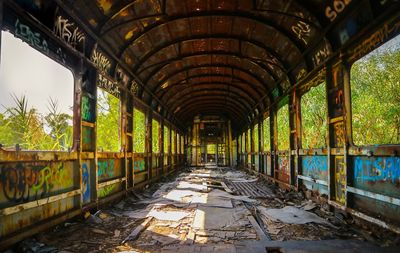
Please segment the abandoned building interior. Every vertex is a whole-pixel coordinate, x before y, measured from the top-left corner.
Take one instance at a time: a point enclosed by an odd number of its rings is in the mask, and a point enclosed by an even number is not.
[[[0,68],[0,251],[11,252],[247,252],[400,252],[400,0],[36,0],[0,0],[1,53]]]

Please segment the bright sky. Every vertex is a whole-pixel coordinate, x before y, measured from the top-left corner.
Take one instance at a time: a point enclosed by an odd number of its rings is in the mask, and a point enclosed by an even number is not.
[[[15,106],[14,102],[10,94],[16,94],[18,98],[25,94],[28,99],[28,107],[36,108],[41,114],[47,114],[49,97],[58,101],[58,110],[65,113],[72,114],[74,82],[72,72],[58,63],[49,58],[12,35],[11,33],[2,31],[1,48],[0,81],[0,112],[5,112],[4,107]]]

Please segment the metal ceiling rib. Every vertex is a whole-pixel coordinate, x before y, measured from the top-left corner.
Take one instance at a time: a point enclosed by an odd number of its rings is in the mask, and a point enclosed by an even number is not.
[[[191,113],[205,114],[218,112],[222,115],[231,115],[240,124],[246,123],[255,108],[263,109],[271,103],[273,90],[285,91],[288,85],[284,79],[294,84],[300,70],[307,72],[311,70],[310,62],[304,57],[304,53],[313,42],[317,40],[322,33],[321,21],[308,9],[311,5],[292,0],[283,1],[243,0],[119,0],[79,1],[65,0],[66,5],[70,6],[91,25],[101,42],[109,44],[114,53],[140,80],[147,88],[146,92],[153,95],[145,97],[150,99],[154,96],[174,114],[178,120],[185,121],[195,117]],[[292,63],[300,63],[300,69]],[[213,102],[219,110],[213,109]],[[177,112],[178,107],[186,107]]]

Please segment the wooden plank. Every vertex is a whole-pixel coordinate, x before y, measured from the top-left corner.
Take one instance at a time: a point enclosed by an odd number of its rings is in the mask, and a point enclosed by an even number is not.
[[[221,182],[221,184],[225,191],[231,194],[233,194],[233,191],[230,189],[229,188],[225,183],[226,182]]]
[[[153,217],[148,217],[125,238],[121,243],[122,244],[126,242],[126,241],[133,240],[137,239],[137,238],[142,231],[146,229],[146,228],[149,224]]]
[[[267,236],[266,236],[261,228],[257,222],[254,217],[249,215],[248,218],[250,222],[256,231],[256,232],[262,241],[264,240],[268,240]]]

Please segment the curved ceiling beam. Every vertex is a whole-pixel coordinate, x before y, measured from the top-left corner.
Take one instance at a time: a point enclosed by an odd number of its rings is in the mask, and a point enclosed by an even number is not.
[[[138,0],[133,0],[129,2],[130,3],[120,5],[113,13],[109,15],[98,25],[99,29],[97,29],[99,33],[99,34],[103,34],[103,31],[107,24],[134,5],[135,4],[136,4]],[[150,14],[142,16],[137,16],[128,20],[131,22],[135,22],[144,19],[163,16],[166,15],[163,13],[157,13],[153,14]],[[117,1],[117,3],[120,3],[124,1],[122,1]]]
[[[254,15],[253,12],[274,12],[278,15],[278,11],[268,10],[256,9],[251,12],[236,10],[234,11],[235,15],[232,15],[232,11],[219,10],[205,11],[201,11],[191,12],[184,15],[166,16],[158,22],[151,25],[144,31],[143,31],[130,40],[133,41],[137,39],[145,33],[157,27],[170,22],[182,19],[193,17],[199,17],[222,16],[229,16],[233,18],[238,17],[254,20],[265,25],[269,25],[265,23],[272,22],[268,18],[260,15]],[[316,29],[320,31],[321,27],[319,25],[315,24],[308,19],[298,16],[283,12],[279,12],[280,15],[293,18],[300,21],[304,22]],[[100,37],[102,37],[109,32],[113,30],[137,20],[137,17],[130,19],[126,20],[109,28],[100,34]],[[319,21],[314,14],[313,16],[319,23]],[[303,8],[310,12],[307,8]],[[161,13],[162,14],[166,15],[165,13]]]
[[[156,82],[155,86],[153,87],[152,88],[151,92],[155,92],[159,87],[171,78],[184,72],[192,70],[207,68],[213,68],[230,69],[233,77],[234,76],[232,72],[237,71],[245,73],[250,76],[256,80],[261,84],[264,86],[268,93],[272,91],[271,90],[267,83],[266,83],[259,77],[253,73],[248,70],[244,68],[232,65],[226,64],[203,64],[199,65],[193,66],[188,66],[177,70],[170,73],[161,80]]]
[[[206,35],[199,35],[183,36],[163,43],[159,45],[154,46],[150,51],[141,56],[137,62],[136,61],[131,71],[136,72],[140,67],[142,65],[151,57],[155,54],[175,44],[190,41],[202,40],[209,39],[224,39],[237,40],[240,42],[244,41],[252,44],[262,49],[275,59],[278,63],[282,65],[285,70],[290,69],[290,63],[286,62],[282,59],[280,55],[278,55],[274,49],[267,46],[262,42],[243,36],[231,34],[210,34]],[[125,51],[118,55],[121,59],[125,52]],[[239,44],[239,51],[241,50],[241,46]],[[302,53],[299,51],[299,56]]]
[[[204,74],[192,75],[186,78],[171,84],[167,87],[164,89],[164,93],[168,92],[169,89],[173,87],[175,87],[179,85],[184,85],[184,83],[185,81],[189,83],[190,85],[190,81],[187,81],[194,78],[211,77],[231,78],[233,80],[238,80],[240,84],[241,83],[247,84],[249,86],[254,87],[254,89],[258,90],[259,88],[250,83],[246,80],[240,77],[229,75],[213,73],[214,74]],[[268,92],[264,90],[264,91],[270,98],[271,94],[267,93]]]
[[[249,113],[251,112],[251,108],[247,102],[242,100],[245,100],[243,99],[237,98],[233,98],[227,95],[227,92],[220,92],[208,93],[200,92],[196,92],[189,95],[187,95],[183,97],[178,100],[172,102],[168,105],[172,112],[175,112],[178,107],[184,108],[185,107],[192,102],[204,100],[204,101],[208,100],[219,101],[225,101],[226,103],[230,102],[236,106],[234,107],[241,108],[242,108],[244,112]]]
[[[181,89],[180,92],[186,90],[186,89],[190,89],[200,87],[202,86],[207,87],[215,85],[221,86],[225,86],[227,88],[234,88],[241,91],[241,92],[245,93],[249,96],[253,96],[257,101],[260,99],[261,99],[261,95],[251,88],[251,94],[247,94],[249,93],[249,90],[246,90],[244,89],[236,83],[223,82],[217,81],[219,82],[203,82],[191,83],[190,86],[186,86],[186,87]],[[159,96],[160,100],[167,94],[171,92],[165,92],[161,95]],[[168,100],[172,96],[168,96],[164,99]],[[171,91],[172,94],[177,94],[173,91]]]
[[[245,60],[253,64],[254,64],[267,73],[273,77],[271,78],[277,80],[279,79],[268,65],[264,65],[261,63],[273,65],[280,69],[284,74],[286,70],[281,66],[271,61],[258,59],[249,57],[244,55],[240,53],[229,52],[223,51],[199,51],[192,53],[186,54],[182,54],[177,57],[169,59],[159,62],[155,64],[151,64],[144,68],[138,70],[137,74],[139,75],[143,72],[153,67],[158,66],[152,70],[144,80],[144,83],[147,83],[148,79],[150,78],[165,67],[174,62],[179,61],[183,61],[189,58],[203,56],[222,56],[234,58],[238,58],[241,60]]]
[[[180,118],[184,124],[192,123],[193,118],[197,115],[199,114],[208,115],[216,115],[228,117],[231,121],[236,122],[243,122],[244,118],[242,116],[231,110],[227,111],[224,111],[222,106],[217,105],[212,105],[204,107],[204,110],[200,110],[199,108],[187,108]]]
[[[207,114],[209,109],[218,109],[218,114],[223,114],[227,112],[229,112],[234,115],[236,115],[236,119],[242,121],[246,119],[247,115],[242,112],[238,111],[233,108],[227,107],[225,102],[206,101],[204,102],[197,102],[189,105],[176,113],[177,118],[181,118],[179,119],[186,118],[191,118],[195,116],[197,116],[192,112],[195,110],[204,114]]]
[[[172,101],[174,101],[174,98],[178,96],[184,97],[185,96],[189,94],[193,94],[195,92],[202,92],[209,91],[213,92],[217,91],[221,91],[233,94],[238,97],[242,97],[247,101],[251,101],[252,103],[250,104],[255,104],[259,101],[253,100],[255,99],[251,97],[246,93],[238,93],[237,91],[231,90],[228,88],[223,89],[221,88],[214,88],[206,87],[208,88],[194,89],[189,89],[191,90],[186,89],[186,91],[183,90],[179,92],[175,93],[171,96],[165,99],[165,102]]]
[[[195,17],[203,17],[207,18],[214,17],[224,17],[237,18],[248,19],[263,26],[266,26],[275,30],[291,43],[300,52],[305,49],[305,46],[301,44],[299,39],[292,34],[286,31],[287,27],[281,27],[274,23],[274,21],[268,19],[260,15],[255,15],[237,10],[233,15],[231,11],[212,11],[196,12],[184,15],[168,16],[160,21],[150,25],[134,36],[127,42],[125,48],[124,46],[121,52],[122,56],[126,49],[138,39],[154,29],[174,22],[183,19],[187,19]],[[107,29],[105,32],[100,35],[101,38],[111,29]],[[119,24],[123,26],[123,23]]]

